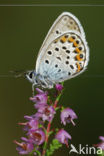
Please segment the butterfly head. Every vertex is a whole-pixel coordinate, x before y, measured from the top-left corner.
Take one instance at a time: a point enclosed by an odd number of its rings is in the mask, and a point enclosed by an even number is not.
[[[29,71],[27,71],[25,75],[28,80],[32,83],[37,84],[36,79],[36,72],[33,70]]]

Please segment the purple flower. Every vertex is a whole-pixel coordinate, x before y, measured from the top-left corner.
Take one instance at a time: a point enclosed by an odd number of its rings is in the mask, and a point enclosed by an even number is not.
[[[19,154],[23,155],[28,154],[31,152],[32,152],[32,151],[34,148],[33,143],[31,143],[31,141],[23,137],[21,139],[24,141],[20,143],[15,140],[14,143],[15,143],[19,146],[15,149],[19,152]]]
[[[45,120],[50,121],[53,119],[55,112],[56,114],[54,107],[52,106],[46,105],[48,106],[41,107],[39,108],[37,113],[36,114],[37,119],[38,118],[42,118],[43,121],[47,121]]]
[[[23,117],[27,120],[30,120],[34,118],[31,116],[26,115]]]
[[[25,115],[24,117],[25,119],[30,121],[31,120],[37,120],[39,119],[35,117],[35,114],[34,114],[30,116]]]
[[[99,138],[101,141],[101,142],[93,146],[100,148],[104,151],[104,136],[99,136]]]
[[[99,136],[99,139],[104,142],[104,136]]]
[[[68,146],[68,139],[71,139],[70,133],[69,135],[64,129],[62,129],[58,131],[55,137],[60,143],[65,144]]]
[[[72,122],[73,125],[75,125],[74,121],[72,120],[77,119],[77,116],[73,110],[69,108],[65,108],[61,113],[61,121],[65,126],[67,122],[68,123]]]
[[[42,103],[44,104],[40,103],[37,103],[33,106],[37,109],[39,109],[39,108],[47,106],[47,103]]]
[[[35,129],[37,130],[30,129],[30,131],[28,133],[29,138],[31,139],[33,143],[37,145],[41,145],[45,140],[45,135],[44,131],[43,131],[40,129]]]
[[[33,118],[31,120],[25,123],[19,123],[19,125],[23,125],[24,126],[24,130],[27,131],[30,129],[38,129],[38,127],[39,123],[37,119]]]
[[[62,91],[63,87],[61,84],[56,84],[55,86],[56,90],[61,91]]]
[[[33,97],[32,97],[29,99],[36,103],[41,104],[46,104],[48,99],[47,92],[45,92],[41,90],[38,88],[36,88],[36,91],[39,93]]]

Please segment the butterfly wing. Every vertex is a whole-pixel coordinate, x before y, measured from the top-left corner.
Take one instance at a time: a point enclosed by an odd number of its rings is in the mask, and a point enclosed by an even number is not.
[[[71,31],[75,31],[81,34],[81,37],[82,35],[84,39],[85,37],[84,31],[79,21],[75,16],[68,12],[65,12],[61,14],[56,20],[49,31],[43,43],[41,48],[40,49],[37,60],[36,65],[36,72],[38,73],[40,66],[40,62],[42,57],[48,46],[54,39],[68,31],[73,30]]]
[[[49,44],[41,58],[39,64],[40,65],[38,70],[39,74],[43,76],[48,78],[51,81],[55,83],[57,82],[61,82],[76,76],[85,70],[88,63],[89,57],[89,50],[87,44],[87,43],[83,37],[78,32],[74,31],[70,31],[68,32],[63,34],[58,37]]]

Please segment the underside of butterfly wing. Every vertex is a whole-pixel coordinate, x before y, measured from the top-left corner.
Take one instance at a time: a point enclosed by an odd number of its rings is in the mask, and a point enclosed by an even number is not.
[[[75,31],[70,31],[66,33],[65,33],[62,35],[61,35],[49,44],[49,45],[40,60],[40,67],[38,73],[40,75],[50,81],[54,83],[61,82],[76,76],[83,72],[86,68],[88,63],[89,57],[89,50],[87,44],[87,43],[80,35],[80,34]]]
[[[84,31],[79,21],[75,16],[68,12],[65,12],[61,14],[56,20],[50,29],[41,47],[37,58],[36,66],[36,70],[37,74],[40,67],[40,61],[44,54],[44,53],[49,45],[53,40],[66,32],[71,31],[75,31],[79,33],[80,33],[80,34],[84,39],[85,37]]]

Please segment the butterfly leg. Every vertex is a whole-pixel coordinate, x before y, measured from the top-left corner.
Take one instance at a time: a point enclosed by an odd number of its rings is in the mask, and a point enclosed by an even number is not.
[[[35,83],[33,83],[32,86],[32,96],[34,96],[34,89]]]

